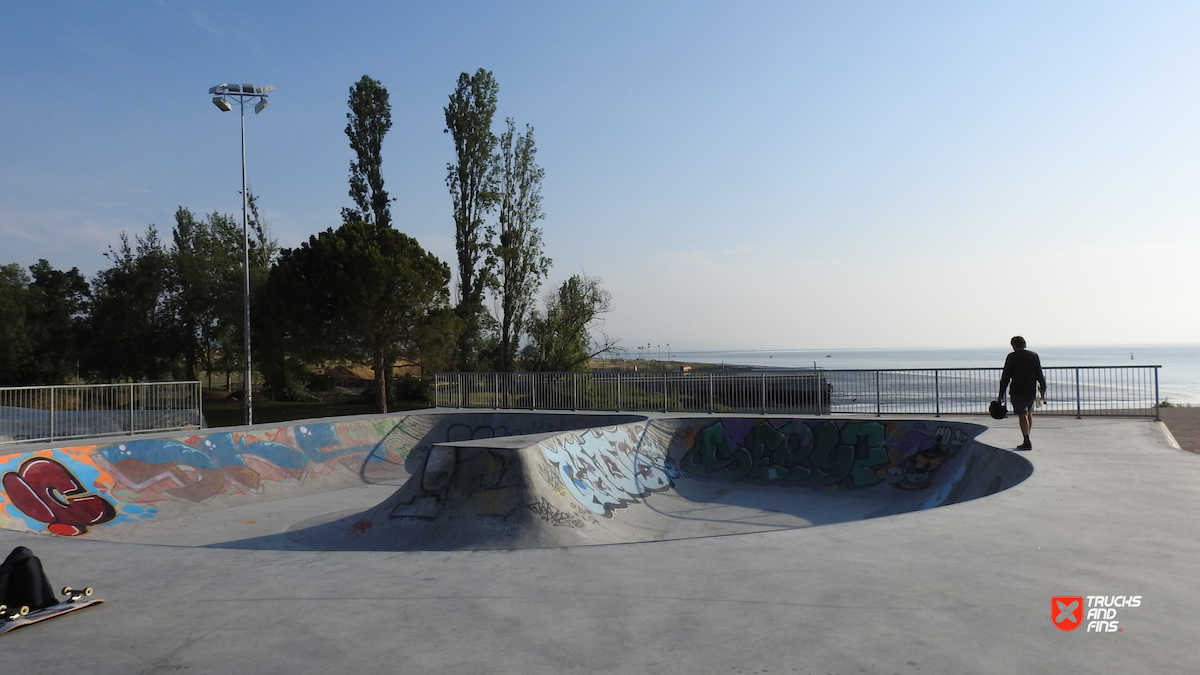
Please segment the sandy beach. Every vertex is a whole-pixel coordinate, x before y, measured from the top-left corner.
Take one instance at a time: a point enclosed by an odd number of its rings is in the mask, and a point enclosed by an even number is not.
[[[1176,440],[1183,449],[1200,455],[1200,407],[1170,407],[1160,409],[1161,418]]]

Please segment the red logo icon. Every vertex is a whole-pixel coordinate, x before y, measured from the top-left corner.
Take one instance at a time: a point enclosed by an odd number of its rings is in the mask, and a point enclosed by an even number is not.
[[[1082,596],[1056,596],[1052,598],[1051,617],[1055,627],[1063,631],[1073,631],[1080,626],[1083,618],[1084,604]]]

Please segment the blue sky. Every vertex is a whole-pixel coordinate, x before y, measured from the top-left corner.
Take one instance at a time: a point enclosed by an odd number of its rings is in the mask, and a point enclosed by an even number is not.
[[[0,263],[30,264],[41,258],[91,274],[104,267],[106,247],[152,223],[169,232],[175,209],[238,211],[240,182],[237,115],[216,110],[206,89],[223,81],[275,85],[269,109],[247,119],[249,181],[280,244],[289,247],[340,221],[351,153],[343,131],[349,86],[366,73],[390,91],[394,123],[384,146],[384,174],[397,226],[454,267],[453,226],[444,173],[453,153],[441,111],[460,71],[493,70],[500,86],[498,116],[534,125],[544,179],[546,251],[555,261],[548,286],[581,271],[601,277],[615,300],[605,328],[627,345],[669,342],[677,349],[1002,346],[1017,332],[1036,344],[1200,343],[1200,40],[1200,4],[1185,2],[346,2],[163,2],[10,2],[0,23],[0,78],[7,96],[0,133]]]

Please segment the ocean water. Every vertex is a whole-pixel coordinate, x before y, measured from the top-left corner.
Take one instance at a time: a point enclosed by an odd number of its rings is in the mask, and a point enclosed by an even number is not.
[[[969,348],[805,350],[695,351],[672,350],[670,356],[677,361],[777,368],[873,369],[956,368],[1001,367],[1010,349],[998,348]],[[1040,356],[1043,367],[1094,366],[1161,366],[1159,373],[1160,399],[1200,406],[1200,344],[1180,345],[1031,346]]]

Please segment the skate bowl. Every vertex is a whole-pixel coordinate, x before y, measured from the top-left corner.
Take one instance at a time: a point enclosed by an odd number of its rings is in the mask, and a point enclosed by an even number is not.
[[[0,455],[0,528],[48,535],[147,544],[283,550],[451,550],[540,548],[658,541],[811,527],[919,511],[984,497],[1016,485],[1032,474],[1032,465],[1022,457],[975,441],[985,425],[944,420],[554,413],[434,412],[338,419],[200,432],[194,435],[114,440]]]

